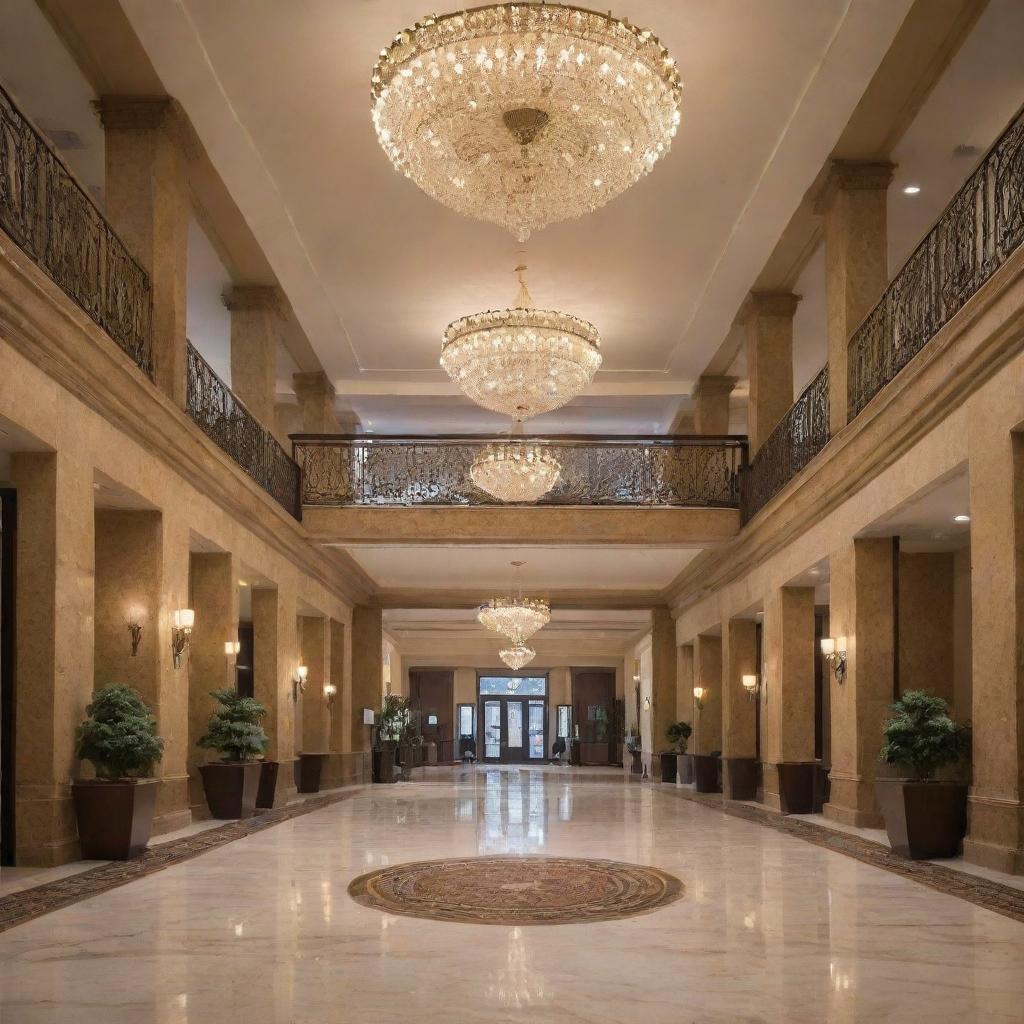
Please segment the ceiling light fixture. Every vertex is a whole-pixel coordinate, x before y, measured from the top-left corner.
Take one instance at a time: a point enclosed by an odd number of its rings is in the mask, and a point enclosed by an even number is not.
[[[520,421],[560,408],[582,392],[591,381],[602,362],[599,333],[592,324],[563,312],[536,309],[525,280],[525,265],[515,267],[520,285],[514,308],[473,314],[450,323],[444,333],[440,363],[448,375],[477,405]]]
[[[507,637],[516,646],[521,646],[550,621],[550,608],[547,602],[540,599],[525,598],[522,593],[520,570],[524,562],[516,561],[511,563],[514,569],[515,581],[511,596],[504,598],[494,598],[481,606],[478,612],[478,621],[488,629]]]
[[[541,444],[516,440],[488,444],[479,451],[471,466],[470,477],[475,486],[501,501],[509,503],[534,503],[552,489],[560,477],[561,465],[551,451]],[[521,430],[521,425],[517,423],[512,432],[514,434]]]
[[[514,671],[519,671],[534,659],[536,652],[533,648],[524,643],[516,643],[513,647],[500,649],[499,655],[504,664]],[[514,691],[518,689],[518,680],[513,686],[511,680],[508,687]]]
[[[669,149],[680,120],[679,106],[682,84],[673,59],[653,34],[609,15],[559,3],[496,3],[443,15],[431,15],[398,34],[378,60],[371,75],[372,117],[379,141],[395,167],[433,198],[460,213],[505,227],[524,242],[534,230],[596,210],[648,173]]]
[[[915,185],[908,185],[903,188],[904,194],[909,195],[915,195],[921,192],[921,188],[919,185]]]
[[[953,521],[957,523],[966,523],[970,522],[971,517],[967,514],[958,514],[953,517]]]

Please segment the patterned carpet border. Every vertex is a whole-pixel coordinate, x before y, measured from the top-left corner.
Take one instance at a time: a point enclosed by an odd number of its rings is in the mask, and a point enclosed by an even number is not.
[[[225,824],[194,835],[154,845],[138,858],[129,861],[104,864],[58,880],[13,893],[0,899],[0,933],[42,916],[189,860],[209,851],[254,834],[281,823],[354,797],[360,790],[354,790],[314,797],[279,808],[262,812],[252,818]]]
[[[1024,891],[1001,883],[929,862],[905,859],[881,844],[857,836],[836,831],[825,826],[723,798],[714,794],[699,794],[695,791],[667,786],[658,787],[657,791],[757,824],[771,828],[778,832],[833,851],[929,887],[939,892],[958,898],[1024,924]]]
[[[605,859],[542,855],[512,855],[504,854],[406,862],[370,872],[353,879],[348,888],[350,897],[361,905],[395,915],[448,922],[512,927],[607,922],[654,912],[684,897],[685,887],[680,879],[655,867]]]

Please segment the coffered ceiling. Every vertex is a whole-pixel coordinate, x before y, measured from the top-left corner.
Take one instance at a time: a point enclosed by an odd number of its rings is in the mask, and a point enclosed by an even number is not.
[[[490,429],[495,419],[458,398],[437,366],[440,333],[449,319],[513,299],[517,243],[501,229],[461,218],[428,198],[393,170],[377,143],[369,117],[369,71],[381,46],[424,13],[421,0],[311,0],[289,3],[123,0],[123,6],[168,92],[179,99],[275,272],[322,364],[363,420],[376,432]],[[593,321],[603,333],[605,363],[590,394],[537,429],[640,432],[666,429],[725,335],[737,308],[832,147],[910,6],[910,0],[688,0],[617,0],[614,13],[654,29],[677,59],[684,82],[682,125],[672,152],[648,178],[589,218],[547,228],[530,241],[525,255],[537,304],[565,309]]]

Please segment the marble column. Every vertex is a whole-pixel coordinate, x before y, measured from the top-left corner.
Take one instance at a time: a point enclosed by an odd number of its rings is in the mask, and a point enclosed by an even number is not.
[[[161,781],[154,824],[157,833],[183,827],[191,822],[186,761],[188,752],[188,693],[173,667],[170,646],[171,603],[164,597],[173,598],[174,608],[187,604],[188,529],[176,530],[173,522],[166,525],[160,512],[97,509],[95,525],[95,649],[94,672],[96,689],[111,683],[124,683],[135,689],[152,709],[160,736],[164,739],[164,754],[154,773]],[[133,655],[128,622],[136,622],[143,628],[137,653]]]
[[[81,769],[74,755],[76,733],[92,694],[94,645],[94,497],[92,468],[59,451],[55,453],[14,453],[10,471],[17,490],[17,601],[15,686],[17,767],[15,780],[16,858],[18,865],[54,866],[78,857],[77,833],[69,784]]]
[[[773,591],[766,600],[763,622],[763,660],[760,698],[764,720],[764,746],[762,752],[765,805],[780,809],[779,764],[811,762],[815,757],[815,660],[819,655],[815,647],[814,589],[809,587],[783,587]]]
[[[722,623],[722,729],[723,791],[727,797],[738,799],[753,799],[756,788],[756,705],[742,684],[742,676],[757,673],[757,647],[756,624],[753,620],[734,618]]]
[[[363,724],[363,708],[380,709],[382,700],[383,672],[383,637],[381,609],[360,605],[353,608],[352,629],[352,704],[350,724],[351,728],[351,748],[354,753],[371,749],[372,729]]]
[[[894,591],[897,551],[892,538],[855,539],[833,553],[830,559],[830,635],[847,639],[847,662],[845,682],[840,685],[831,669],[826,673],[830,690],[832,758],[830,800],[823,809],[826,816],[843,823],[863,827],[883,827],[875,796],[874,785],[882,736],[882,726],[893,698],[894,680]]]
[[[253,670],[254,695],[267,709],[264,726],[268,741],[265,757],[279,765],[274,806],[284,804],[295,791],[294,772],[294,746],[295,683],[299,657],[296,629],[296,594],[289,588],[279,585],[275,587],[252,588],[252,609],[254,644]]]
[[[675,623],[669,608],[662,606],[655,608],[652,618],[652,675],[651,752],[656,756],[658,752],[671,748],[666,734],[670,725],[676,721],[677,690],[677,652],[675,640]],[[654,775],[660,778],[660,758],[653,756],[652,761]]]
[[[352,749],[350,724],[352,713],[351,655],[349,640],[350,633],[345,623],[331,618],[329,624],[331,679],[337,689],[333,706],[330,710],[330,748],[333,753],[350,754]]]
[[[702,708],[698,708],[694,699],[694,728],[692,752],[698,754],[708,754],[722,749],[722,638],[714,635],[700,634],[694,643],[695,685],[703,688]]]
[[[676,712],[677,720],[686,722],[692,726],[694,709],[693,696],[693,688],[695,684],[694,643],[680,645],[677,649],[677,689]]]
[[[293,373],[293,384],[301,412],[303,432],[318,434],[342,432],[335,409],[336,391],[327,374],[322,371]]]
[[[746,322],[746,353],[750,390],[748,405],[748,433],[752,458],[793,404],[792,324],[799,298],[788,292],[753,292],[750,296]]]
[[[725,376],[702,375],[698,380],[694,393],[695,404],[694,417],[695,432],[700,435],[723,435],[729,433],[730,411],[729,407],[730,395],[736,384],[736,378]]]
[[[971,543],[972,657],[972,785],[969,798],[968,833],[964,843],[965,859],[995,870],[1024,874],[1024,632],[1024,435],[1005,431],[1005,410],[992,403],[978,403],[973,407],[969,430]]]
[[[901,693],[910,690],[923,690],[943,698],[952,706],[955,698],[954,689],[955,658],[954,651],[954,552],[901,552],[899,558],[899,682]]]
[[[276,427],[276,373],[278,350],[283,323],[279,293],[275,286],[247,285],[229,287],[223,294],[223,302],[231,314],[231,389],[260,423],[273,432]]]
[[[216,689],[235,688],[234,659],[225,654],[224,643],[237,637],[239,609],[237,570],[234,557],[226,552],[195,552],[190,556],[191,606],[195,613],[195,623],[186,660],[173,674],[177,685],[188,691],[188,748],[187,763],[190,779],[190,801],[194,819],[209,817],[198,766],[220,755],[196,746],[198,740],[207,730],[209,719],[220,705],[210,696]],[[175,608],[169,608],[168,613],[172,621]]]
[[[894,169],[890,163],[846,161],[833,161],[827,180],[816,202],[816,212],[822,215],[825,241],[826,287],[830,412],[831,432],[836,433],[847,423],[848,393],[847,346],[852,333],[879,299],[888,283],[887,258],[887,191]]]
[[[306,688],[301,700],[302,710],[302,752],[325,752],[329,749],[328,726],[328,705],[323,692],[324,684],[332,678],[332,652],[329,646],[328,620],[320,617],[302,616],[301,621],[301,657],[308,670]]]
[[[122,241],[150,275],[152,291],[152,339],[155,383],[180,407],[185,403],[187,234],[190,214],[187,184],[180,155],[180,124],[176,104],[169,98],[102,96],[98,106],[105,133],[105,213]]]

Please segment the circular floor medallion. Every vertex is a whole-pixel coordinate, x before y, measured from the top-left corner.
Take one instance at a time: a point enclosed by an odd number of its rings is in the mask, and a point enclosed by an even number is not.
[[[685,888],[679,879],[652,867],[614,861],[540,856],[489,856],[458,859],[408,862],[359,876],[349,885],[349,894],[360,904],[394,914],[454,922],[519,926],[615,920],[655,910],[682,897]]]

